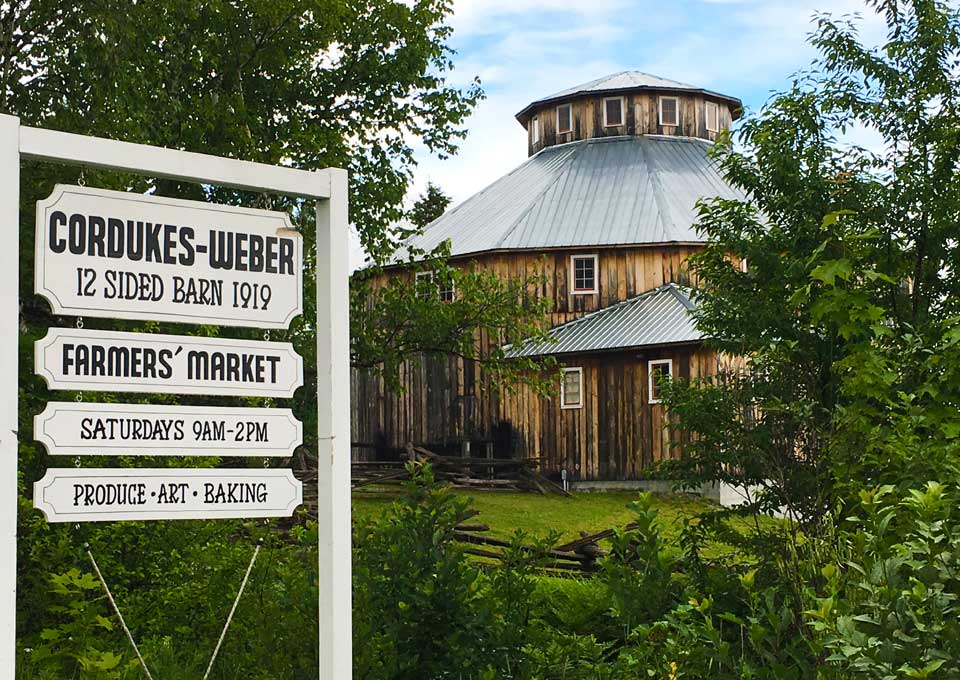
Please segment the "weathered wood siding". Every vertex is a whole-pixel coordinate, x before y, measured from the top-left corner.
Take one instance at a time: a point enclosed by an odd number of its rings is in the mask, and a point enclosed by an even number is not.
[[[710,350],[694,345],[561,358],[561,364],[583,367],[584,406],[576,409],[560,409],[559,396],[544,398],[522,386],[512,393],[491,387],[475,363],[455,357],[429,358],[404,365],[401,380],[405,388],[401,394],[387,390],[382,380],[365,371],[352,372],[352,426],[358,454],[376,458],[391,455],[410,442],[451,452],[461,451],[462,442],[473,442],[473,454],[482,454],[490,443],[498,457],[540,458],[544,472],[557,473],[565,468],[572,479],[631,479],[641,477],[650,464],[672,455],[662,406],[648,403],[647,360],[672,358],[674,375],[686,379],[716,374],[718,357]],[[536,292],[554,302],[549,325],[556,325],[629,298],[668,282],[689,283],[684,262],[699,246],[662,246],[530,253],[516,251],[460,260],[458,265],[491,269],[504,278],[516,279],[543,273],[546,281]],[[599,293],[588,295],[570,295],[570,256],[576,254],[598,254]],[[480,347],[492,347],[492,340],[481,333]]]
[[[544,283],[536,290],[537,298],[546,297],[552,303],[548,321],[551,327],[573,320],[583,315],[625,300],[670,282],[688,285],[694,283],[685,261],[693,254],[703,249],[698,244],[641,247],[560,249],[549,251],[509,251],[452,259],[454,266],[494,271],[503,280],[523,280],[531,277],[544,278]],[[597,255],[598,292],[589,294],[573,293],[571,258],[578,255]],[[396,272],[390,275],[408,276],[413,281],[413,274],[408,272]]]
[[[583,373],[583,405],[579,408],[561,408],[558,395],[545,398],[522,386],[511,393],[465,377],[470,370],[460,358],[428,359],[405,368],[406,393],[398,394],[385,390],[381,381],[362,371],[354,371],[353,440],[377,445],[372,457],[388,456],[408,441],[451,452],[459,452],[464,441],[473,442],[473,455],[481,455],[489,441],[497,457],[539,458],[543,472],[557,474],[566,468],[570,479],[616,480],[641,478],[652,464],[675,455],[663,405],[649,403],[647,360],[672,358],[675,377],[694,379],[717,374],[717,354],[700,346],[652,348],[648,350],[562,358],[563,366],[581,366]]]
[[[718,104],[718,125],[720,132],[731,127],[733,115],[729,105],[723,101],[703,96],[665,92],[661,94],[646,92],[624,95],[624,125],[608,127],[603,126],[603,102],[606,96],[583,96],[565,103],[571,103],[572,131],[564,133],[557,133],[557,104],[552,104],[539,109],[532,115],[540,120],[540,141],[534,144],[532,132],[533,126],[528,124],[528,154],[532,155],[545,147],[580,140],[613,136],[654,134],[696,137],[713,141],[720,133],[706,130],[705,102],[712,101]],[[660,96],[676,96],[678,100],[680,126],[660,126],[658,100]]]

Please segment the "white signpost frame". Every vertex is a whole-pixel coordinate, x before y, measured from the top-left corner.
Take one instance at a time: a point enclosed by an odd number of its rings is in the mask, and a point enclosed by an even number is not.
[[[191,182],[316,199],[318,456],[319,680],[347,680],[352,677],[350,485],[348,242],[348,192],[346,171],[339,169],[307,171],[21,126],[18,118],[0,114],[0,348],[0,427],[0,678],[15,678],[16,550],[17,511],[19,286],[19,243],[20,161],[26,159],[93,167]]]

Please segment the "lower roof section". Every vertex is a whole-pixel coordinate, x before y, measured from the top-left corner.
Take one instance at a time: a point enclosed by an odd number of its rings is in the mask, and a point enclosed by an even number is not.
[[[506,347],[506,356],[512,358],[608,351],[702,341],[705,336],[697,329],[693,315],[695,304],[689,291],[671,283],[554,328],[549,331],[551,341],[525,343]]]

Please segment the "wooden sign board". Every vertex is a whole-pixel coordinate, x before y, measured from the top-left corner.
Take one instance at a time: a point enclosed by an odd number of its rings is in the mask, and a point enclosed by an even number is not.
[[[136,520],[289,517],[302,502],[302,485],[290,470],[272,469],[169,469],[139,468],[113,469],[51,468],[34,486],[34,506],[43,512],[49,522],[84,522]]]
[[[58,184],[49,198],[37,203],[36,228],[35,291],[48,300],[55,314],[265,328],[286,328],[292,319],[302,313],[302,239],[286,213]]]
[[[302,383],[302,360],[289,343],[79,329],[51,328],[45,338],[35,343],[35,372],[45,379],[50,389],[236,396],[290,397]]]
[[[151,456],[221,456],[288,457],[302,441],[302,425],[290,409],[213,407],[64,402],[49,402],[43,412],[34,417],[34,438],[43,444],[50,455],[80,456],[99,455]]]

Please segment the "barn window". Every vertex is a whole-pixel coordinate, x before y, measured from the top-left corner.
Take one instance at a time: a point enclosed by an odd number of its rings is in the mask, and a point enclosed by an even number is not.
[[[540,140],[540,126],[538,117],[534,117],[531,121],[531,139],[533,144],[537,144]]]
[[[440,282],[438,287],[439,297],[441,302],[448,303],[454,302],[456,294],[455,293],[455,285],[452,279]]]
[[[415,285],[417,296],[424,300],[428,299],[436,292],[436,288],[433,284],[434,280],[434,271],[424,271],[415,273]]]
[[[659,120],[661,126],[679,126],[679,99],[676,97],[663,96],[659,98]]]
[[[661,389],[660,382],[664,379],[670,379],[672,376],[672,359],[648,360],[648,387],[649,403],[653,404],[660,403],[661,399]]]
[[[598,259],[597,255],[575,255],[571,257],[571,278],[573,282],[572,291],[575,294],[593,294],[598,292],[597,281],[597,267]]]
[[[561,407],[565,409],[581,408],[583,404],[583,376],[581,367],[575,367],[573,368],[564,368],[561,385]]]
[[[572,110],[570,104],[565,104],[557,107],[557,133],[569,133],[572,129]]]
[[[441,302],[453,302],[455,299],[455,286],[453,280],[449,278],[443,279],[436,276],[434,271],[417,272],[415,275],[415,285],[417,296],[421,299],[426,300],[434,296],[438,296]]]
[[[604,127],[613,127],[623,125],[624,115],[623,106],[624,108],[624,101],[623,97],[615,97],[611,98],[607,98],[603,100],[604,123]]]
[[[705,107],[705,114],[706,130],[713,132],[719,132],[719,108],[717,102],[706,102]]]

